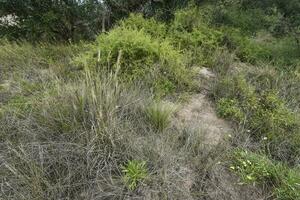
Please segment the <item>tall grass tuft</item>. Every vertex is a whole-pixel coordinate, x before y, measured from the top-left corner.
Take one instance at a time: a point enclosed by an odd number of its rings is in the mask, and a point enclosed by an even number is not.
[[[145,111],[147,118],[155,129],[160,132],[163,132],[169,126],[171,121],[171,117],[175,110],[175,107],[169,103],[161,102],[157,102],[150,104],[145,110]]]

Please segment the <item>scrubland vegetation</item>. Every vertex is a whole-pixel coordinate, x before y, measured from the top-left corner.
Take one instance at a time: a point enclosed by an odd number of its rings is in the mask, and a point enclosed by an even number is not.
[[[102,15],[105,27],[98,27],[94,20],[88,32],[80,26],[64,35],[63,25],[56,27],[57,15],[64,11],[54,6],[48,20],[31,11],[34,17],[29,19],[25,14],[19,17],[25,25],[14,27],[1,25],[0,74],[0,199],[178,199],[256,199],[255,195],[246,195],[254,191],[261,199],[300,200],[300,48],[299,43],[300,5],[297,0],[284,3],[280,0],[270,3],[266,1],[233,0],[229,1],[184,1],[180,3],[172,1],[134,3],[129,1],[121,8],[113,1],[106,1],[106,7],[97,9],[89,4],[83,8],[93,10],[87,16],[76,8],[78,20],[87,20],[109,8],[115,8],[109,25],[107,12]],[[204,142],[202,131],[189,124],[179,123],[175,113],[189,101],[190,97],[204,91],[214,106],[218,116],[228,121],[232,128],[217,145]],[[203,66],[214,73],[214,78],[202,80],[198,72]],[[30,29],[34,20],[39,20],[39,29]],[[12,11],[12,5],[8,1],[2,10]],[[16,3],[14,13],[30,13],[18,9]],[[230,178],[232,184],[223,184]]]

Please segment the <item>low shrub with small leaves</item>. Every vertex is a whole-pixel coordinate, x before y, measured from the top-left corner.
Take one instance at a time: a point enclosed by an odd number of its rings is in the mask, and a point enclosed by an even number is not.
[[[278,180],[277,181],[278,174],[281,171],[276,171],[276,167],[266,156],[257,154],[242,150],[238,150],[234,152],[233,157],[233,162],[231,167],[230,165],[230,169],[238,173],[243,181],[247,183],[253,183],[255,182],[261,184],[277,184]]]
[[[222,32],[210,27],[205,17],[203,10],[193,7],[195,8],[189,8],[177,11],[174,18],[169,30],[169,34],[172,40],[173,44],[184,51],[186,55],[189,55],[190,59],[190,65],[199,65],[210,66],[212,63],[212,55],[215,50],[220,46],[222,39]]]
[[[127,18],[119,22],[119,26],[138,30],[142,30],[146,33],[153,37],[158,39],[162,39],[166,37],[167,35],[167,27],[165,23],[155,20],[154,18],[146,19],[140,14],[129,14],[131,15]]]
[[[264,155],[254,153],[243,150],[236,150],[233,154],[233,161],[230,169],[239,175],[243,182],[248,183],[254,183],[266,186],[272,191],[274,196],[276,199],[285,200],[299,199],[300,195],[300,172],[298,168],[292,169],[273,161],[269,159]]]
[[[96,68],[97,70],[101,70],[108,68],[114,71],[118,69],[121,76],[127,81],[143,80],[149,83],[151,87],[155,89],[156,83],[162,81],[169,84],[173,88],[182,88],[190,84],[189,77],[192,75],[185,69],[185,59],[181,52],[177,50],[167,41],[162,41],[153,38],[142,30],[123,27],[117,27],[109,32],[108,34],[102,34],[97,38],[97,42],[92,46],[90,51],[80,56],[75,60],[77,64],[86,66],[90,68]]]
[[[220,116],[234,121],[250,131],[254,139],[259,141],[266,136],[271,149],[269,153],[278,159],[295,162],[294,157],[298,155],[299,150],[297,150],[299,146],[298,141],[294,139],[299,137],[299,124],[297,120],[297,115],[295,114],[286,106],[284,101],[280,99],[277,93],[273,91],[259,91],[253,86],[242,76],[237,75],[230,78],[228,77],[219,81],[215,88],[215,96],[217,99],[217,110]],[[284,144],[284,152],[278,149],[279,145],[282,149]],[[285,144],[281,143],[285,140]]]
[[[241,110],[238,105],[239,105],[238,101],[234,99],[229,99],[223,98],[219,100],[217,104],[217,109],[219,116],[223,117],[224,118],[228,118],[233,120],[239,123],[240,122],[242,122],[244,118],[244,114]]]
[[[227,27],[226,26],[221,28],[224,38],[223,43],[232,51],[233,51],[242,62],[247,62],[253,64],[259,64],[263,62],[271,63],[279,69],[284,69],[290,66],[293,67],[299,65],[299,59],[300,51],[298,46],[294,41],[292,37],[287,36],[279,39],[274,37],[267,32],[259,32],[256,37],[243,34],[239,29]]]

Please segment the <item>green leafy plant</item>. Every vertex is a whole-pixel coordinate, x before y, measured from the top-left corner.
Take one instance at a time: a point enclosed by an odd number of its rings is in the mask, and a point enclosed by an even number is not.
[[[231,169],[239,174],[242,180],[246,183],[254,183],[254,182],[262,184],[273,184],[277,182],[278,173],[276,170],[276,166],[265,156],[257,154],[242,150],[238,150],[234,152],[233,157],[233,163],[231,167],[230,165],[230,169]]]
[[[146,19],[140,14],[135,14],[131,13],[129,17],[119,22],[119,24],[121,27],[130,28],[138,30],[142,30],[146,33],[150,35],[155,38],[165,38],[167,33],[167,28],[166,24],[165,24],[154,19],[155,18]]]
[[[142,80],[150,85],[150,87],[155,89],[155,83],[163,79],[171,83],[177,87],[184,87],[190,84],[189,78],[191,75],[185,67],[185,60],[183,54],[175,48],[166,40],[162,41],[158,39],[153,38],[142,30],[138,30],[134,28],[118,27],[109,32],[108,34],[102,34],[97,38],[97,42],[91,46],[91,50],[83,54],[76,59],[75,63],[91,68],[95,68],[100,71],[100,70],[107,69],[115,71],[119,68],[119,77],[126,81],[131,81]]]
[[[217,111],[219,115],[220,116],[224,118],[229,118],[234,120],[238,122],[242,122],[245,117],[244,114],[239,107],[239,103],[237,100],[233,99],[221,98],[217,103]]]
[[[123,175],[123,179],[125,184],[128,188],[130,190],[135,190],[138,186],[138,184],[144,180],[148,175],[147,169],[146,166],[146,162],[144,161],[131,160],[125,165],[121,167],[122,169]]]
[[[280,160],[293,161],[293,156],[291,155],[297,156],[299,144],[299,140],[295,139],[299,137],[299,124],[297,120],[297,116],[290,110],[282,99],[278,95],[278,93],[272,90],[265,90],[261,91],[247,81],[245,77],[238,75],[233,76],[229,78],[229,77],[220,80],[215,89],[215,94],[217,98],[217,111],[220,116],[233,121],[238,124],[242,124],[243,127],[250,131],[253,138],[258,141],[265,137],[268,137],[268,151],[272,157]],[[277,149],[283,140],[288,142],[284,149],[284,155],[282,150]]]
[[[233,161],[230,167],[230,169],[239,175],[244,183],[254,183],[271,187],[274,192],[275,199],[286,200],[290,200],[299,199],[300,195],[300,174],[298,168],[293,169],[279,163],[273,161],[269,159],[265,155],[253,153],[245,150],[236,150],[233,154]]]
[[[286,176],[283,181],[283,183],[280,187],[276,188],[275,193],[277,197],[277,199],[282,200],[293,200],[300,199],[300,169],[297,169],[293,170],[289,170]]]
[[[210,26],[206,18],[205,14],[210,15],[203,10],[196,7],[192,7],[180,10],[175,13],[175,17],[170,26],[169,32],[168,32],[173,44],[185,52],[185,54],[189,56],[190,61],[190,65],[196,64],[199,65],[208,65],[208,66],[212,64],[212,57],[213,53],[219,46],[222,40],[222,32],[218,31],[218,30],[211,27]]]

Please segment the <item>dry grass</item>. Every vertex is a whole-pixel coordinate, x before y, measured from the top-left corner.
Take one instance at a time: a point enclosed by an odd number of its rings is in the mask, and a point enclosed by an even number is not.
[[[13,69],[17,76],[9,77],[10,85],[0,90],[1,94],[8,93],[6,101],[1,101],[0,134],[0,145],[1,165],[0,169],[1,199],[125,199],[184,199],[211,198],[207,186],[211,181],[209,177],[212,167],[220,159],[218,155],[223,150],[207,146],[204,142],[201,127],[191,124],[185,127],[181,124],[171,123],[174,107],[169,104],[160,104],[151,110],[158,112],[164,115],[153,115],[155,121],[149,122],[149,114],[145,113],[146,105],[157,105],[151,95],[138,85],[128,86],[119,80],[117,74],[105,70],[101,73],[96,73],[87,69],[83,71],[79,71],[71,76],[61,76],[60,72],[55,70],[50,66],[46,69],[37,63],[26,66],[20,66],[21,59]],[[129,190],[124,181],[124,174],[121,169],[131,160],[138,160],[146,163],[147,175],[146,179],[138,183],[134,190]],[[164,134],[157,134],[158,129],[163,130]]]
[[[100,67],[97,73],[88,69],[79,70],[68,61],[76,51],[70,53],[47,56],[54,49],[46,50],[43,55],[39,53],[40,47],[34,48],[27,44],[23,47],[17,44],[11,45],[6,44],[11,54],[0,50],[0,59],[3,63],[0,92],[0,199],[24,200],[31,199],[145,199],[153,200],[168,199],[247,199],[253,191],[258,196],[269,193],[253,187],[242,187],[234,185],[239,180],[228,172],[227,152],[229,153],[236,147],[255,149],[261,147],[250,138],[240,126],[235,135],[227,124],[225,129],[215,128],[216,123],[225,126],[225,122],[217,118],[212,107],[202,95],[191,100],[182,110],[184,120],[179,123],[173,118],[174,107],[169,104],[158,103],[142,84],[127,84],[118,77],[118,70],[112,72]],[[124,180],[124,173],[121,168],[133,160],[141,161],[148,177],[138,182],[134,189],[129,189]],[[233,56],[230,60],[225,60],[227,54],[220,54],[215,72],[223,77],[232,71]],[[224,132],[229,138],[221,139]],[[21,56],[13,60],[19,53]],[[290,104],[296,104],[297,99]],[[164,134],[157,134],[158,130]],[[205,136],[212,135],[211,139]]]

